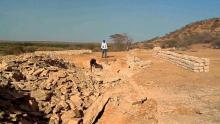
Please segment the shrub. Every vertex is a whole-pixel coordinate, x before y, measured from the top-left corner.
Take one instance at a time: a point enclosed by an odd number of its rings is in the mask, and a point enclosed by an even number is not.
[[[5,55],[12,54],[20,54],[25,52],[24,48],[21,46],[12,46],[12,47],[5,49],[4,52]]]
[[[161,43],[161,47],[164,48],[177,47],[179,47],[180,46],[178,42],[175,40],[167,40],[169,41],[165,41]]]
[[[150,43],[145,43],[144,46],[145,49],[153,49],[154,47],[154,45]]]
[[[220,49],[220,37],[218,37],[214,39],[212,43],[213,48]]]

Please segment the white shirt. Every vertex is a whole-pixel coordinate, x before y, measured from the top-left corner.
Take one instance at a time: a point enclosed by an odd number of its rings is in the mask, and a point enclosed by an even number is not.
[[[102,42],[101,47],[101,49],[108,49],[107,44],[108,43],[104,42],[106,43]]]

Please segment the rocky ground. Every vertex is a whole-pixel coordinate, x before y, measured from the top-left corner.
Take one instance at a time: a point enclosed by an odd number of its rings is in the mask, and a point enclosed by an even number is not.
[[[1,114],[0,118],[2,123],[32,123],[36,122],[41,123],[49,123],[53,124],[62,123],[81,123],[84,116],[84,112],[101,94],[103,88],[104,88],[101,82],[97,81],[90,76],[86,76],[80,68],[75,67],[75,65],[62,61],[64,60],[48,57],[50,56],[24,55],[12,60],[2,61],[1,70],[1,92],[0,96],[1,104]]]
[[[62,123],[67,124],[78,124],[82,123],[87,124],[95,123],[104,124],[110,124],[115,123],[120,124],[169,123],[219,123],[220,107],[220,87],[219,83],[220,75],[220,65],[219,50],[203,50],[198,49],[191,51],[174,51],[179,53],[184,54],[210,58],[210,72],[204,73],[197,73],[191,72],[161,59],[152,56],[152,52],[144,50],[134,50],[127,52],[122,52],[110,53],[107,59],[100,58],[100,53],[96,53],[76,55],[64,54],[57,55],[31,54],[27,54],[19,56],[9,56],[1,57],[0,88],[0,119],[1,123],[15,123],[28,124],[37,123],[41,124],[45,123],[56,124]],[[97,62],[103,65],[103,70],[96,69],[90,73],[89,64],[90,58],[96,58]]]

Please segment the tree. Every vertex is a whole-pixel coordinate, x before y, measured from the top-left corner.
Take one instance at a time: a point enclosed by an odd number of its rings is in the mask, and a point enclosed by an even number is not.
[[[110,36],[111,40],[112,39],[114,43],[114,49],[118,51],[125,50],[129,50],[133,41],[133,39],[126,34],[124,33],[122,34],[115,34]]]

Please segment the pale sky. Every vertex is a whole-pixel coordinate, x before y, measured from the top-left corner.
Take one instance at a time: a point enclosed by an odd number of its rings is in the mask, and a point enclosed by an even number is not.
[[[87,42],[97,42],[104,39],[108,39],[110,35],[117,33],[126,33],[136,41],[140,41],[152,38],[156,36],[162,36],[187,24],[192,22],[204,19],[216,17],[220,17],[220,0],[0,0],[0,40],[45,40]]]

